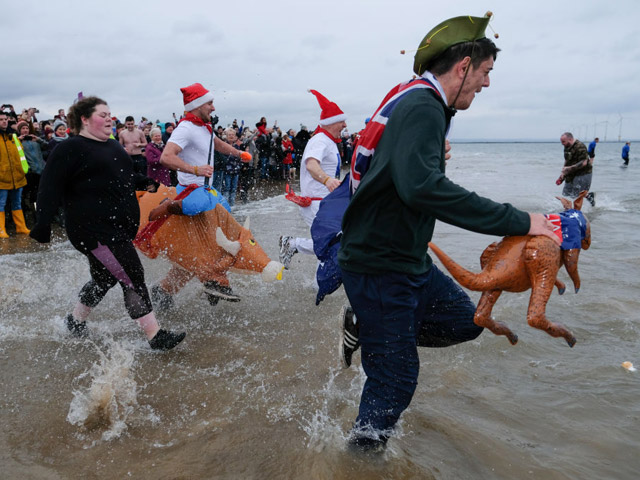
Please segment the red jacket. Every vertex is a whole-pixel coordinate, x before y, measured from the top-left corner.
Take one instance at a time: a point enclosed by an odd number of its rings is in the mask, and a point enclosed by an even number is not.
[[[293,145],[291,141],[288,137],[284,137],[282,140],[282,148],[285,153],[285,157],[283,159],[283,164],[287,165],[288,164],[289,165],[293,163],[292,158],[292,154],[294,150],[294,149]]]

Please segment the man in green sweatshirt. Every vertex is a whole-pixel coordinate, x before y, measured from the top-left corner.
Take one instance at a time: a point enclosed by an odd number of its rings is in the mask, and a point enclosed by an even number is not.
[[[427,250],[437,219],[474,232],[495,235],[545,235],[555,240],[551,223],[541,214],[531,214],[477,195],[450,181],[445,174],[445,141],[451,118],[457,111],[469,108],[476,94],[489,85],[489,76],[499,49],[484,34],[490,14],[482,18],[466,16],[449,19],[431,30],[421,43],[415,57],[414,72],[429,84],[427,88],[416,88],[405,94],[393,105],[367,171],[343,216],[341,245],[338,256],[346,292],[357,319],[362,362],[367,377],[362,394],[359,411],[349,442],[351,446],[364,449],[382,449],[402,412],[408,407],[416,388],[419,368],[418,346],[437,347],[449,346],[476,338],[483,330],[473,323],[475,306],[461,288],[434,266]]]

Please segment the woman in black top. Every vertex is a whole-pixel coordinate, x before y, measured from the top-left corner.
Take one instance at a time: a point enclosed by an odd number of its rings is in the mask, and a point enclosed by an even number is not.
[[[71,129],[76,135],[58,145],[50,156],[43,172],[38,194],[37,222],[30,235],[39,242],[48,243],[51,237],[51,223],[61,203],[65,212],[65,225],[69,239],[74,247],[88,257],[91,279],[81,290],[79,301],[74,310],[66,319],[68,329],[75,335],[82,337],[87,335],[86,319],[91,311],[104,297],[108,290],[119,282],[123,290],[125,305],[131,318],[137,319],[153,349],[166,350],[173,348],[185,337],[185,333],[175,333],[160,329],[153,310],[144,278],[144,270],[132,241],[138,230],[140,214],[135,189],[155,191],[158,184],[145,176],[134,172],[132,160],[120,144],[111,138],[112,117],[106,102],[96,97],[88,97],[80,100],[70,108],[68,116]]]

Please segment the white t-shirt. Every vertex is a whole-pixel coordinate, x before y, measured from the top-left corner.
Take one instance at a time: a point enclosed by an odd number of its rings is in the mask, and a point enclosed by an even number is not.
[[[301,196],[324,198],[329,192],[327,187],[313,178],[306,168],[306,162],[308,158],[314,158],[319,161],[323,171],[332,178],[335,178],[337,173],[339,174],[340,157],[336,142],[325,134],[319,132],[310,139],[304,151],[301,163],[300,182]]]
[[[209,150],[211,142],[211,134],[205,126],[198,126],[189,121],[181,121],[172,133],[168,143],[174,143],[179,146],[182,150],[178,155],[183,161],[190,165],[194,166],[207,165]],[[195,184],[202,185],[204,184],[205,177],[195,175],[190,173],[179,171],[177,175],[179,183],[183,185]],[[210,164],[213,165],[213,157]]]

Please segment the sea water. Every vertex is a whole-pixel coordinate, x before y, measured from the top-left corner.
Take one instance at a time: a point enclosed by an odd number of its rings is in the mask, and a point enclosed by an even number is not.
[[[243,301],[210,306],[195,280],[176,296],[176,309],[158,316],[163,327],[188,332],[185,341],[172,352],[160,353],[150,350],[143,334],[125,312],[120,288],[114,288],[89,317],[89,340],[71,339],[63,323],[89,273],[86,259],[61,237],[48,247],[35,247],[24,237],[5,240],[0,258],[0,462],[2,478],[65,479],[70,478],[389,479],[420,478],[457,479],[636,479],[640,470],[640,374],[622,368],[623,361],[640,364],[639,238],[640,166],[632,157],[629,168],[621,168],[621,143],[601,143],[597,146],[592,188],[596,193],[596,207],[585,202],[583,211],[592,224],[592,247],[580,255],[581,288],[576,295],[564,269],[559,277],[569,285],[563,297],[554,292],[547,306],[548,317],[567,326],[578,338],[575,348],[525,324],[529,293],[503,293],[492,312],[495,318],[508,324],[520,337],[517,346],[486,331],[475,341],[445,349],[421,349],[421,371],[417,390],[384,454],[376,458],[358,457],[346,450],[344,443],[357,412],[364,376],[358,352],[350,369],[342,370],[337,355],[339,310],[345,299],[342,288],[315,307],[314,258],[297,254],[281,282],[265,285],[259,276],[230,274],[231,284]],[[446,171],[453,181],[479,194],[532,212],[551,213],[561,210],[556,183],[563,161],[560,143],[454,144]],[[253,235],[272,259],[277,259],[280,234],[305,236],[309,233],[296,208],[280,194],[238,206],[233,214],[240,220],[250,216]],[[473,233],[438,222],[433,241],[465,268],[478,272],[480,253],[497,238]],[[159,282],[170,268],[167,260],[143,258],[148,285]]]

